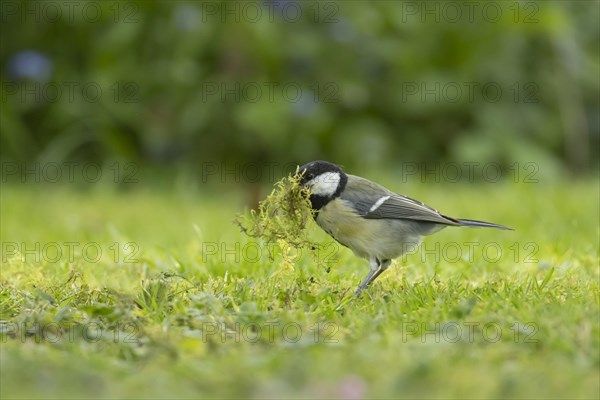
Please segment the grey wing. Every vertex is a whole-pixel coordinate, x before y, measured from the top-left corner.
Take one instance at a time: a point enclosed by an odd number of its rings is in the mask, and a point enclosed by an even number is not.
[[[461,224],[458,221],[442,214],[438,211],[418,201],[402,195],[392,194],[390,197],[382,201],[380,205],[374,204],[373,208],[362,217],[369,219],[403,219],[432,222],[447,225],[452,225],[457,226]]]
[[[455,219],[445,216],[438,211],[428,206],[423,203],[408,197],[394,193],[379,185],[359,177],[349,176],[348,187],[341,196],[343,200],[348,200],[363,218],[372,219],[400,219],[432,222],[440,224],[457,226],[461,223]],[[360,194],[360,198],[356,195],[352,194]]]

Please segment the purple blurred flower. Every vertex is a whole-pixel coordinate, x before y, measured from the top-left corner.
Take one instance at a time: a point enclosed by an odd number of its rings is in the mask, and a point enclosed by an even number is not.
[[[347,376],[341,381],[338,389],[341,398],[348,400],[360,400],[365,398],[366,392],[366,385],[364,381],[361,377],[357,376]]]
[[[39,81],[48,81],[52,75],[53,69],[53,63],[46,54],[33,50],[26,50],[17,53],[10,57],[7,62],[7,73],[9,78],[16,79],[27,78]]]
[[[200,15],[199,11],[194,7],[186,4],[177,6],[174,12],[173,17],[177,28],[183,31],[191,31],[197,28],[200,23]]]

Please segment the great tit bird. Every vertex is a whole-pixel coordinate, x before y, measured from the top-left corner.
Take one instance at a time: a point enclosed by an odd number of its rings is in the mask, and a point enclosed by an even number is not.
[[[382,273],[390,266],[391,261],[419,244],[423,236],[432,234],[448,226],[481,227],[513,230],[501,225],[475,220],[451,218],[420,202],[406,196],[397,194],[376,183],[360,177],[344,173],[339,166],[325,161],[314,161],[299,167],[300,182],[309,189],[311,206],[315,213],[315,220],[320,227],[342,245],[351,249],[357,256],[368,259],[370,263],[370,271],[356,291],[357,296]]]

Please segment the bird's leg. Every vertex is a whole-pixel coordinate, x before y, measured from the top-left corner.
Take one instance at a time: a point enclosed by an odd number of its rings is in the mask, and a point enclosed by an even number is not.
[[[381,273],[388,269],[391,264],[391,260],[387,259],[389,260],[382,260],[380,263],[379,268],[373,275],[370,280],[369,284],[375,280]]]
[[[371,257],[369,261],[370,263],[370,270],[367,276],[366,277],[359,286],[355,292],[356,296],[359,296],[362,290],[366,288],[372,280],[372,276],[376,274],[379,269],[380,262],[379,261],[376,257]]]
[[[356,296],[359,296],[362,291],[367,287],[384,271],[388,268],[391,262],[390,260],[385,260],[381,261],[375,257],[371,257],[370,260],[370,271],[367,276],[359,286],[356,291]]]

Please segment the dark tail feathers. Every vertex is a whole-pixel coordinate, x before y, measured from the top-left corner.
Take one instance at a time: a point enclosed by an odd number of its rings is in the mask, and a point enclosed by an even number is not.
[[[494,228],[506,230],[513,230],[515,229],[511,228],[501,225],[487,222],[474,220],[464,219],[457,219],[461,226],[478,228],[479,227],[490,228]]]

